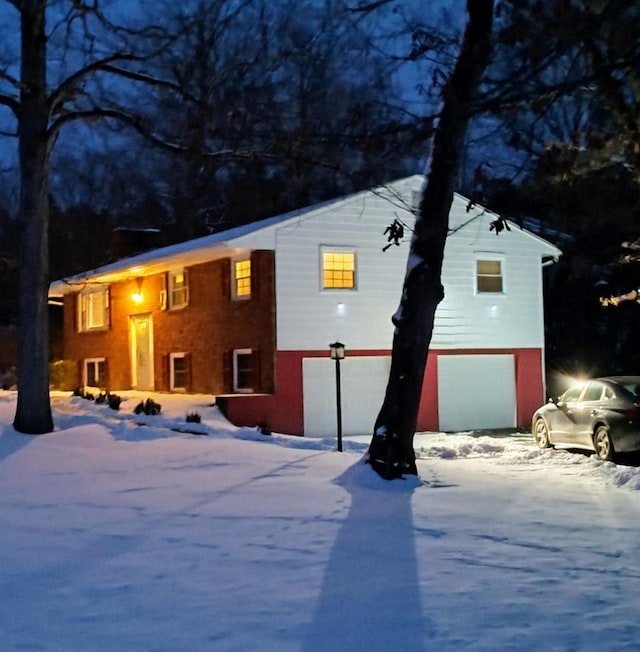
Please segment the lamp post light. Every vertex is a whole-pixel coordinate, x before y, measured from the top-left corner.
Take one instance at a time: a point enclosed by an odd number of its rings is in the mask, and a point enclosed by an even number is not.
[[[329,345],[330,349],[330,358],[336,362],[336,401],[337,423],[337,433],[338,451],[342,453],[342,422],[341,399],[341,384],[340,363],[345,357],[345,345],[342,343],[337,341]]]

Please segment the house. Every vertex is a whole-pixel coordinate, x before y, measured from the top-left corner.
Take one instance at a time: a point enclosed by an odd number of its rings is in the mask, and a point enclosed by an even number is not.
[[[341,364],[343,433],[370,433],[385,391],[393,332],[390,318],[398,306],[406,264],[410,229],[424,177],[417,175],[362,192],[233,229],[133,256],[51,284],[49,295],[64,304],[64,357],[78,364],[78,383],[116,390],[132,388],[151,391],[204,393],[213,395],[230,420],[238,425],[264,425],[277,432],[313,435],[334,433],[336,429],[335,367],[327,345],[337,340],[345,343],[347,356]],[[514,225],[498,235],[489,226],[499,216],[455,194],[450,216],[450,233],[445,250],[443,276],[446,296],[437,310],[418,423],[419,430],[455,430],[529,426],[530,416],[545,398],[542,270],[562,253],[547,241]],[[385,229],[395,220],[408,226],[404,241],[386,247]]]

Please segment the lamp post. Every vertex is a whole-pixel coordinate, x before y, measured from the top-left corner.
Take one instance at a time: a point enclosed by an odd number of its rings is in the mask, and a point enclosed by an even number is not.
[[[342,422],[341,399],[341,386],[340,363],[345,357],[345,345],[337,341],[329,345],[330,349],[330,358],[336,362],[336,400],[337,422],[337,433],[338,451],[342,453]]]

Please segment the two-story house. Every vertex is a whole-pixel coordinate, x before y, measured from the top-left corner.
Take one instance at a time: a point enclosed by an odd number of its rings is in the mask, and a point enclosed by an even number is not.
[[[424,180],[416,175],[380,187],[176,245],[155,249],[51,284],[50,295],[64,301],[64,358],[78,362],[78,384],[117,390],[210,393],[236,425],[265,425],[277,432],[318,435],[336,432],[335,377],[328,344],[337,340],[346,344],[347,358],[341,363],[344,434],[370,432],[383,396],[389,367],[393,328],[390,319],[399,302],[406,265],[413,209]],[[454,430],[528,426],[531,413],[544,399],[544,335],[542,281],[543,267],[557,259],[561,252],[548,242],[514,225],[497,236],[489,227],[498,216],[456,194],[450,214],[450,231],[444,255],[443,280],[446,296],[438,308],[425,380],[418,426],[420,430]],[[406,225],[407,239],[386,249],[385,230],[395,219]]]

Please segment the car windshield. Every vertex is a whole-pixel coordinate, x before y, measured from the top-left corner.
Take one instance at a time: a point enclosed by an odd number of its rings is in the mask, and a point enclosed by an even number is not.
[[[578,400],[582,391],[584,387],[584,382],[574,386],[570,388],[560,397],[562,401],[567,402],[574,402]]]

